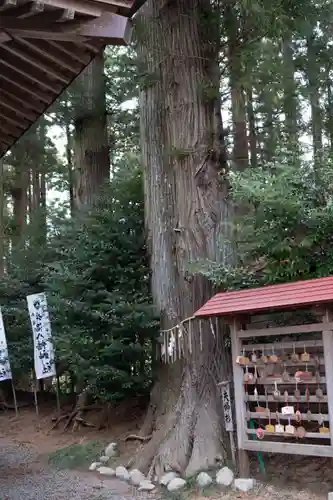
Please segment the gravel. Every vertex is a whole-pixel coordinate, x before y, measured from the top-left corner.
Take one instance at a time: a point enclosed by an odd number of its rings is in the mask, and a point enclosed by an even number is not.
[[[127,484],[116,479],[108,480],[100,479],[96,473],[86,472],[58,471],[50,468],[44,459],[40,459],[33,450],[28,447],[14,444],[0,438],[1,447],[0,456],[0,500],[60,500],[64,499],[79,500],[132,500],[140,498],[139,493],[135,491]],[[146,494],[141,498],[148,498]]]

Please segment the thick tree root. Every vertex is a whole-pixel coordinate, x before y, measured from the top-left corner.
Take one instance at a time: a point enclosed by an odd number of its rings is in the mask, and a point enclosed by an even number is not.
[[[152,434],[148,436],[142,436],[134,434],[130,434],[132,435],[128,435],[125,439],[125,441],[133,440],[137,440],[142,442],[146,442],[151,440],[152,436]]]

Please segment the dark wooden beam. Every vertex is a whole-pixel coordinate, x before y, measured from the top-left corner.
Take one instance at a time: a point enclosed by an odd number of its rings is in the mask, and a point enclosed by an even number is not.
[[[56,64],[60,67],[62,67],[74,74],[78,74],[81,70],[81,65],[77,64],[75,58],[71,58],[66,56],[55,44],[52,47],[48,42],[40,40],[36,42],[17,37],[15,40],[19,46],[21,46],[30,50],[30,53],[34,53]]]
[[[2,131],[13,136],[14,137],[18,137],[23,134],[22,133],[24,129],[14,126],[11,124],[10,124],[8,120],[4,121],[3,118],[1,118],[0,123],[0,131]]]
[[[97,38],[102,39],[106,43],[124,45],[129,42],[132,31],[132,24],[130,20],[123,16],[109,13],[105,13],[98,18],[84,23],[78,21],[62,23],[52,24],[36,22],[34,18],[28,19],[18,19],[10,17],[6,18],[0,18],[0,33],[1,30],[14,36],[19,36],[23,38],[33,38],[38,39],[72,41],[79,43],[86,41],[87,38]]]
[[[1,125],[5,128],[7,128],[6,122],[12,126],[16,127],[19,129],[25,130],[28,126],[30,122],[22,118],[15,117],[12,113],[10,114],[3,109],[1,110],[0,111],[0,117]]]
[[[112,12],[116,12],[116,7],[111,4],[98,5],[97,2],[88,0],[44,0],[44,4],[54,7],[65,9],[72,9],[77,12],[83,14],[93,17],[98,17],[102,15],[105,11]]]
[[[15,15],[15,17],[20,18],[22,19],[36,14],[37,13],[43,12],[44,8],[44,4],[40,2],[36,1],[31,1],[27,3],[26,3],[15,8],[14,13],[12,10],[8,10],[1,13],[1,16]]]
[[[43,88],[52,92],[56,92],[60,93],[63,87],[61,84],[54,82],[50,81],[42,72],[36,69],[30,67],[29,64],[23,63],[24,62],[15,63],[15,60],[1,57],[1,52],[0,54],[0,73],[2,77],[6,77],[10,74],[12,74],[14,79],[21,78],[17,75],[23,76],[26,79],[31,81]],[[8,71],[9,68],[12,71]]]
[[[0,49],[0,61],[7,59],[5,53],[6,51],[13,55],[14,57],[20,59],[16,62],[18,66],[22,65],[21,61],[23,61],[23,64],[27,71],[29,70],[29,66],[32,66],[32,71],[36,67],[38,74],[41,70],[52,78],[56,79],[63,83],[67,84],[70,77],[70,75],[63,74],[61,70],[57,70],[54,64],[46,64],[41,61],[40,58],[32,57],[27,52],[23,51],[18,48],[13,44],[8,43],[3,45]],[[13,58],[13,63],[15,60]]]
[[[33,112],[28,108],[23,106],[22,101],[16,100],[16,102],[14,98],[10,97],[0,88],[0,104],[1,102],[0,108],[3,107],[17,115],[19,117],[33,121],[37,120],[39,114]]]
[[[3,151],[3,153],[5,149],[12,144],[13,140],[13,139],[10,138],[10,136],[3,132],[2,131],[1,127],[0,129],[0,141],[7,146]]]
[[[15,87],[21,90],[25,93],[38,99],[46,104],[50,103],[52,99],[52,95],[44,92],[34,85],[22,78],[18,78],[16,74],[10,71],[6,68],[4,71],[0,64],[0,89],[5,88],[3,82],[7,82],[12,91],[16,93]]]
[[[0,102],[4,95],[5,96],[12,100],[20,106],[21,106],[22,110],[29,110],[34,111],[38,113],[38,115],[42,113],[45,107],[45,105],[40,101],[36,99],[36,95],[33,96],[33,98],[28,94],[26,92],[14,87],[9,83],[5,81],[1,81],[0,77]]]
[[[52,47],[55,47],[57,50],[66,55],[70,58],[80,62],[85,66],[88,64],[91,59],[91,54],[89,54],[87,50],[71,42],[62,42],[62,43],[55,41],[47,40],[47,44]],[[37,42],[40,44],[40,41]]]
[[[115,14],[106,13],[96,19],[83,24],[76,32],[82,36],[92,38],[101,38],[107,43],[127,45],[130,41],[132,33],[132,22],[126,17]]]

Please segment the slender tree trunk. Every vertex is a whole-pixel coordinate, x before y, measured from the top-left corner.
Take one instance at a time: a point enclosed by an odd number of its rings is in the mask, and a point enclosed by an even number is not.
[[[76,182],[75,191],[75,204],[79,209],[82,205],[91,204],[105,182],[109,181],[110,168],[106,116],[105,89],[104,72],[104,55],[100,52],[84,71],[80,76],[79,85],[79,89],[80,97],[75,110],[75,126],[74,141]]]
[[[248,166],[248,145],[245,96],[245,91],[242,83],[244,76],[241,57],[241,50],[239,40],[239,22],[235,10],[234,5],[228,3],[225,8],[224,15],[225,27],[228,40],[228,57],[230,76],[232,115],[234,139],[233,144],[233,156],[234,168],[238,170],[245,170]]]
[[[12,242],[14,247],[20,241],[22,234],[26,227],[27,219],[27,194],[29,178],[28,172],[22,157],[22,161],[15,169],[15,175],[14,186],[11,191],[13,202],[13,216],[15,229],[14,230],[14,234]]]
[[[140,94],[142,155],[145,172],[145,205],[152,273],[152,289],[155,303],[160,312],[162,329],[171,327],[188,317],[212,295],[212,289],[207,280],[192,273],[189,264],[198,259],[222,260],[219,254],[222,222],[228,217],[228,206],[226,202],[227,184],[221,180],[220,171],[226,167],[220,107],[218,53],[219,45],[218,16],[214,17],[209,0],[183,0],[167,4],[149,0],[142,9],[139,38],[139,50],[147,67],[147,79]],[[193,353],[170,365],[160,365],[158,379],[151,396],[151,404],[142,429],[143,434],[152,434],[152,438],[136,458],[136,466],[142,471],[159,475],[169,469],[191,474],[215,465],[224,458],[223,433],[221,426],[220,397],[216,386],[224,366],[219,358],[222,336],[213,336],[208,323],[203,325],[203,350],[200,349],[198,322],[193,322]],[[212,20],[209,24],[202,22],[203,15]]]
[[[74,174],[73,165],[72,142],[72,134],[70,128],[70,113],[68,107],[68,102],[66,99],[64,117],[65,121],[66,143],[66,154],[68,174],[69,192],[70,208],[71,216],[73,216],[75,210],[74,187]]]
[[[249,139],[250,155],[250,159],[251,167],[254,168],[257,166],[257,139],[256,126],[255,115],[253,105],[253,94],[251,86],[247,90],[247,112],[249,124]]]
[[[329,143],[329,148],[332,155],[333,152],[333,100],[332,83],[332,79],[330,75],[331,70],[330,63],[328,63],[326,69],[326,93],[327,97],[326,118],[326,131]]]
[[[318,57],[316,44],[315,35],[312,35],[307,38],[307,51],[308,65],[307,70],[309,93],[310,97],[311,115],[312,138],[313,144],[313,156],[315,169],[321,165],[323,152],[322,133],[322,113],[320,103],[320,85],[319,87],[320,78],[317,57]]]
[[[283,62],[284,98],[283,105],[285,117],[285,133],[288,151],[289,149],[295,158],[296,159],[299,153],[298,142],[297,111],[296,87],[294,75],[293,46],[292,48],[292,35],[290,31],[286,31],[283,42]]]
[[[5,202],[4,179],[4,168],[3,159],[0,159],[0,278],[4,276],[5,268],[5,255],[6,247],[5,243],[6,239],[5,228]]]

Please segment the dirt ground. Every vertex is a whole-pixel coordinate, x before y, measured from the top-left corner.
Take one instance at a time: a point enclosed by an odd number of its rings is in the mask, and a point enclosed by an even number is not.
[[[131,433],[138,433],[142,414],[142,405],[137,403],[121,406],[110,416],[108,428],[99,431],[95,428],[84,427],[74,432],[70,430],[63,432],[63,423],[56,429],[52,430],[52,418],[57,412],[49,404],[40,406],[38,417],[32,407],[21,409],[18,417],[9,412],[0,412],[0,434],[15,444],[30,446],[43,461],[52,452],[73,444],[81,444],[94,440],[107,443],[113,441],[120,442],[120,455],[118,463],[125,465],[137,450],[139,444],[134,441],[125,442],[125,437]],[[267,475],[264,479],[260,476],[256,454],[251,457],[252,472],[259,482],[259,487],[248,495],[235,492],[210,490],[203,496],[195,491],[186,492],[184,498],[191,500],[201,500],[205,498],[229,500],[237,498],[245,498],[257,500],[327,500],[328,491],[333,491],[333,460],[308,457],[301,457],[284,455],[264,456]],[[89,412],[86,420],[93,423],[98,421],[100,415]]]

